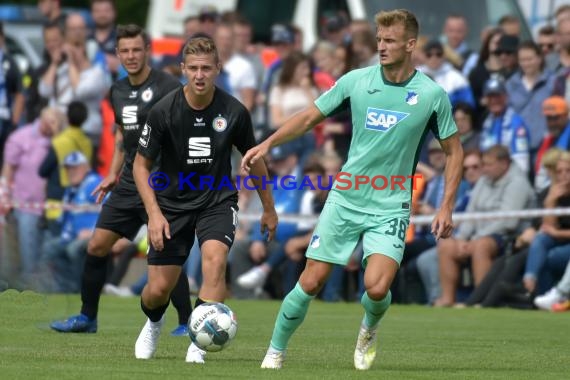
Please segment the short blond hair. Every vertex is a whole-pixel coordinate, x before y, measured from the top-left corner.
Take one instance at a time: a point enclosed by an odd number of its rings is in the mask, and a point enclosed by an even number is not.
[[[398,9],[390,11],[381,11],[375,15],[375,21],[377,27],[382,26],[390,26],[398,24],[404,25],[405,30],[408,36],[408,37],[417,38],[419,31],[419,24],[414,14],[409,11],[405,9]]]
[[[541,162],[544,167],[545,168],[549,170],[555,170],[557,162],[561,157],[563,150],[562,150],[558,148],[551,148],[544,153],[542,157]]]
[[[215,59],[215,63],[218,64],[219,62],[219,56],[217,48],[212,38],[204,36],[205,37],[199,36],[201,37],[192,37],[186,44],[183,51],[184,61],[185,61],[187,55],[212,54]]]

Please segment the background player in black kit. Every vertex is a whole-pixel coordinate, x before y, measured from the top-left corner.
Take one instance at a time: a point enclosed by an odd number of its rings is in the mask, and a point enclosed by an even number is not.
[[[81,313],[62,321],[56,321],[51,324],[51,328],[60,332],[97,332],[97,315],[100,296],[107,274],[108,260],[112,259],[109,254],[113,244],[122,237],[132,240],[147,219],[145,210],[135,185],[132,173],[132,167],[137,147],[141,129],[152,106],[165,95],[181,86],[180,82],[171,75],[150,68],[148,61],[150,53],[150,41],[147,34],[138,25],[119,26],[117,33],[117,55],[128,73],[127,77],[114,83],[111,89],[110,96],[117,126],[115,134],[115,148],[110,173],[98,186],[93,193],[98,193],[97,202],[102,201],[106,194],[113,190],[109,198],[105,201],[93,235],[90,240],[87,249],[88,253],[83,272],[81,293],[82,303]],[[189,288],[186,276],[181,274],[173,296],[173,302],[179,313],[179,323],[185,327],[191,312]]]
[[[188,82],[184,87],[169,94],[152,108],[142,133],[133,169],[136,184],[148,215],[148,231],[151,244],[148,255],[148,282],[141,295],[141,309],[149,317],[135,344],[135,356],[140,359],[150,359],[155,352],[170,293],[175,285],[196,234],[201,248],[203,280],[196,306],[204,302],[213,301],[223,302],[226,291],[225,278],[227,256],[234,239],[237,222],[237,191],[227,182],[231,177],[231,158],[232,146],[236,147],[242,154],[255,145],[251,118],[245,107],[237,100],[215,86],[214,82],[221,69],[217,50],[213,41],[206,37],[193,37],[185,46],[181,68]],[[261,159],[252,169],[252,174],[260,178],[255,182],[264,210],[261,220],[262,229],[269,231],[269,240],[273,237],[278,222],[270,189],[262,189],[260,177],[268,175],[265,164]],[[159,171],[168,176],[170,183],[164,190],[155,192],[149,184],[150,169],[160,154]],[[202,351],[196,353],[190,345],[186,358],[187,362],[202,362],[196,354],[206,354]],[[200,178],[212,177],[212,184],[200,190]]]

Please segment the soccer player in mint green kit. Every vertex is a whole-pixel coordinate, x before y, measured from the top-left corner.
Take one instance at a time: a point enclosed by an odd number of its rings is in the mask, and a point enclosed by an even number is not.
[[[364,243],[365,289],[361,302],[365,311],[358,335],[354,357],[354,366],[361,371],[370,368],[376,355],[376,334],[379,323],[391,303],[390,287],[398,269],[403,255],[405,232],[409,224],[412,189],[412,182],[410,178],[401,186],[389,180],[394,176],[410,177],[414,174],[421,146],[430,129],[439,140],[447,156],[444,200],[433,221],[431,229],[436,239],[450,237],[453,228],[451,217],[456,191],[461,178],[463,153],[451,112],[450,100],[444,90],[428,77],[415,70],[411,58],[416,42],[419,27],[415,16],[407,10],[395,10],[376,14],[378,48],[380,65],[354,70],[341,77],[331,89],[318,98],[312,106],[291,118],[267,140],[247,152],[242,161],[242,169],[247,170],[273,147],[300,136],[341,107],[351,107],[353,133],[348,159],[341,171],[352,175],[350,190],[346,181],[334,185],[323,210],[306,254],[307,264],[294,289],[285,297],[278,314],[269,348],[262,363],[261,368],[278,369],[282,367],[289,339],[305,318],[310,302],[324,285],[334,264],[346,265],[361,235]],[[386,184],[380,179],[372,181],[374,176],[385,176],[388,180],[387,186],[379,191]],[[357,189],[356,176],[363,176]]]

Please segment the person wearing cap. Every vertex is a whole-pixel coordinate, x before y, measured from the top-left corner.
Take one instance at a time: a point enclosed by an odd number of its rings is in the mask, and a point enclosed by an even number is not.
[[[220,15],[215,5],[204,5],[200,10],[198,14],[198,18],[200,23],[200,31],[204,33],[213,38],[215,34],[218,24],[220,20]]]
[[[517,52],[519,64],[520,68],[507,80],[505,84],[510,105],[517,114],[521,116],[530,133],[530,144],[531,152],[536,152],[547,130],[545,118],[540,112],[537,112],[542,106],[543,101],[551,95],[553,88],[555,78],[550,71],[545,69],[544,62],[544,58],[540,49],[533,41],[524,41],[519,46]]]
[[[242,159],[241,168],[246,171],[259,162],[271,149],[306,133],[325,118],[343,108],[350,108],[352,112],[352,139],[349,154],[342,171],[358,177],[360,183],[368,179],[369,185],[340,189],[338,182],[331,190],[314,232],[306,254],[307,264],[295,287],[284,299],[277,315],[272,337],[260,367],[268,369],[282,369],[290,339],[306,316],[310,303],[321,290],[332,270],[334,263],[346,266],[361,236],[363,240],[364,292],[360,301],[364,310],[353,355],[354,368],[367,371],[375,360],[378,328],[391,303],[390,288],[402,260],[406,231],[409,224],[413,182],[410,178],[408,186],[377,190],[382,187],[372,180],[379,174],[408,176],[415,172],[417,154],[429,129],[441,143],[447,158],[443,202],[433,221],[431,230],[437,240],[450,237],[453,230],[451,215],[455,202],[455,196],[460,182],[463,153],[456,126],[452,119],[451,104],[445,90],[426,75],[416,70],[412,61],[412,55],[420,31],[416,15],[406,10],[379,11],[375,16],[379,65],[353,70],[342,76],[331,89],[320,96],[311,106],[287,120],[278,130],[262,143],[249,150]]]
[[[444,57],[444,47],[442,43],[437,40],[433,40],[426,43],[423,49],[426,59],[425,63],[417,68],[429,76],[447,92],[453,107],[461,101],[475,107],[475,101],[469,83],[462,73],[453,67]]]
[[[538,150],[534,168],[536,173],[535,182],[535,188],[539,191],[543,190],[551,183],[547,171],[542,163],[542,158],[545,152],[554,147],[570,152],[570,127],[569,108],[565,99],[559,96],[552,96],[544,100],[542,107],[542,113],[545,117],[548,131],[544,137]]]
[[[133,166],[133,176],[148,217],[149,250],[147,255],[149,279],[141,295],[141,308],[147,319],[135,343],[135,358],[145,360],[151,359],[156,351],[171,293],[175,288],[196,236],[201,248],[203,281],[196,302],[196,307],[208,301],[223,302],[227,294],[225,279],[228,252],[234,243],[238,217],[238,191],[231,181],[231,155],[234,147],[243,154],[255,145],[251,115],[237,99],[215,86],[221,67],[216,45],[211,37],[197,37],[189,40],[184,49],[184,59],[181,65],[187,84],[163,97],[150,110],[139,139]],[[267,240],[272,240],[277,226],[277,216],[271,191],[262,185],[262,179],[267,176],[267,169],[264,162],[258,162],[253,171],[255,184],[263,207],[260,230],[268,232]],[[205,352],[192,343],[188,347],[186,362],[203,364]]]
[[[493,76],[485,83],[483,91],[487,106],[489,112],[483,123],[483,128],[481,133],[480,146],[481,151],[484,152],[492,146],[499,144],[506,146],[509,150],[511,155],[511,159],[517,164],[522,171],[529,175],[531,171],[530,162],[531,158],[530,153],[530,135],[528,129],[523,120],[509,105],[507,92],[504,80],[500,77]]]
[[[347,16],[345,12],[340,11],[335,13],[327,15],[323,19],[321,32],[322,38],[332,43],[337,46],[347,43],[349,41],[351,34],[349,29],[350,23]]]
[[[40,272],[47,276],[44,290],[61,293],[74,293],[79,291],[81,286],[81,276],[83,264],[85,258],[84,251],[95,227],[99,213],[97,209],[78,210],[83,207],[95,206],[97,197],[93,192],[102,179],[100,175],[93,171],[87,157],[81,151],[73,151],[63,158],[63,166],[69,179],[69,186],[67,186],[62,200],[69,208],[65,209],[61,217],[62,230],[60,235],[45,242],[42,251],[42,257],[40,265]]]

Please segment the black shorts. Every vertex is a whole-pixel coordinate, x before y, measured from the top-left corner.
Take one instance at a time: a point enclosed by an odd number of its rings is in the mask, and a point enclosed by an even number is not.
[[[196,235],[200,246],[207,240],[216,240],[226,244],[230,249],[234,241],[237,222],[237,215],[238,207],[235,201],[231,200],[227,200],[219,204],[204,210],[181,213],[175,213],[163,211],[163,214],[169,223],[171,239],[164,238],[164,249],[158,253],[150,244],[147,259],[149,265],[183,265],[188,257]]]
[[[141,227],[147,223],[147,215],[144,207],[124,208],[118,207],[111,202],[105,202],[103,205],[96,224],[96,228],[109,230],[132,241],[136,236]]]

